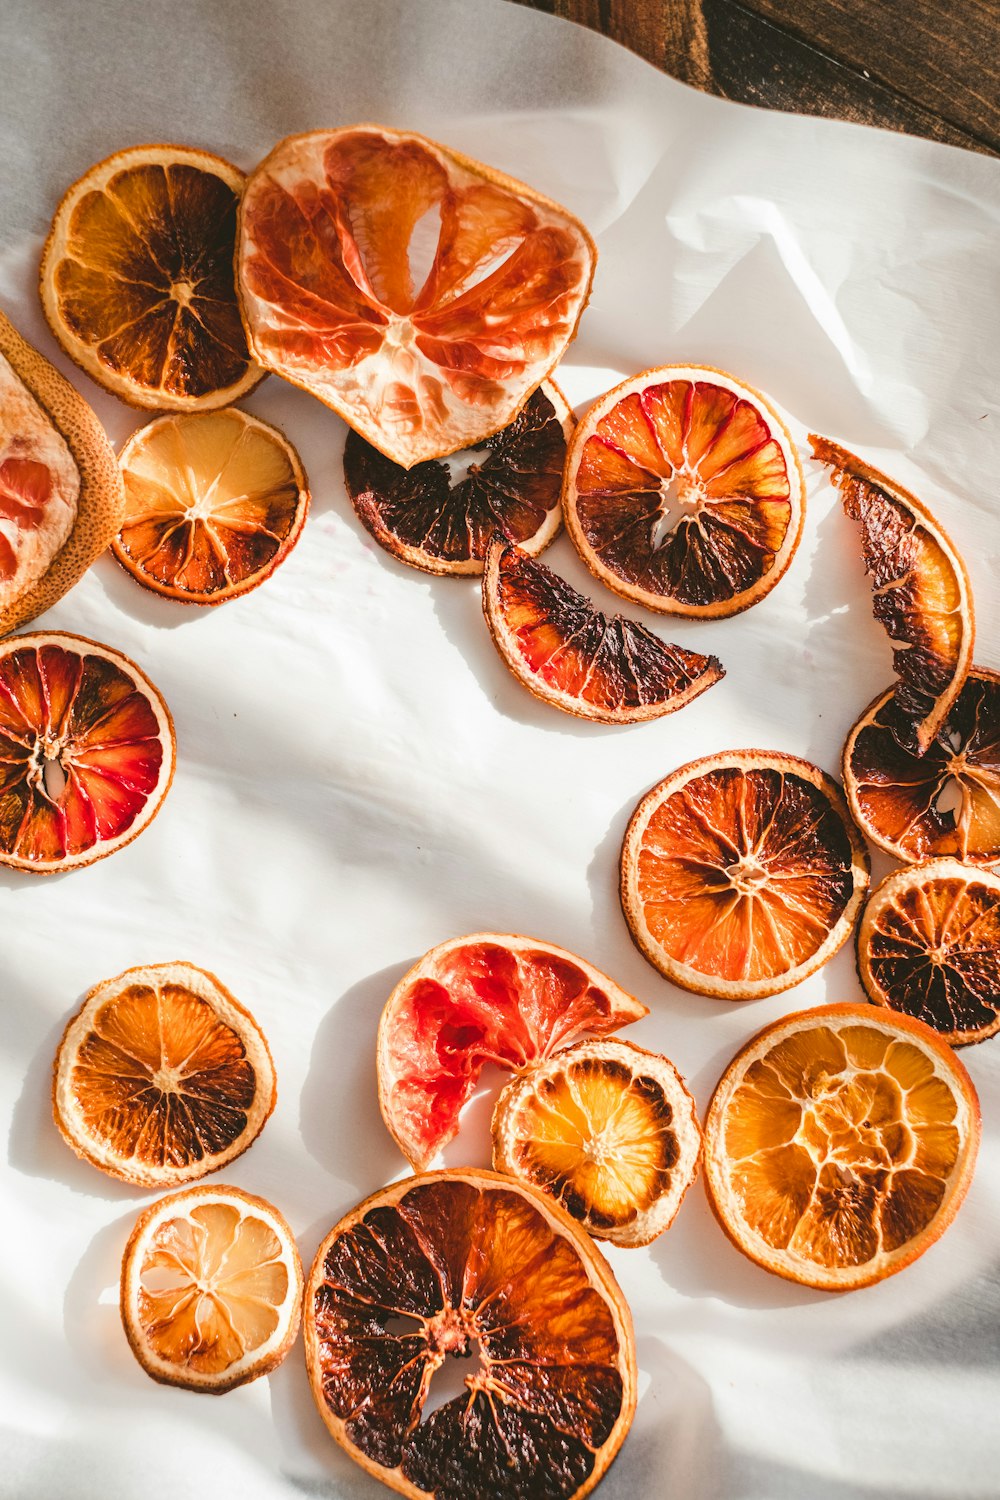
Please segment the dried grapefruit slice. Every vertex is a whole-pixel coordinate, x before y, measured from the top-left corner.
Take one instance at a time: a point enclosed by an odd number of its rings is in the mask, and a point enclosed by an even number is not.
[[[299,538],[310,505],[306,478],[295,450],[280,431],[236,408],[220,412],[201,412],[160,417],[135,433],[126,444],[120,456],[126,499],[125,516],[112,548],[118,560],[137,581],[154,592],[185,602],[215,605],[253,590],[283,562]]]
[[[471,1097],[486,1062],[512,1070],[549,1055],[585,1034],[606,1034],[648,1013],[647,1008],[583,959],[554,945],[516,935],[483,933],[451,939],[428,951],[394,988],[380,1018],[377,1042],[378,1100],[388,1129],[414,1167],[422,1168],[456,1135],[461,1109]]]
[[[923,1022],[854,1003],[822,1007],[782,1018],[752,1037],[728,1066],[716,1089],[706,1118],[704,1152],[706,1187],[719,1222],[736,1247],[765,1269],[802,1284],[833,1292],[871,1285],[909,1265],[939,1238],[956,1214],[972,1178],[981,1131],[978,1099],[970,1077],[949,1047]]]
[[[189,1188],[160,1199],[139,1216],[124,1252],[121,1276],[121,1316],[132,1353],[154,1381],[218,1395],[268,1373],[281,1363],[295,1339],[300,1319],[303,1274],[296,1244],[287,1223],[272,1205],[239,1189],[222,1185]]]
[[[951,854],[970,864],[991,865],[1000,861],[1000,674],[973,666],[959,696],[929,747],[921,756],[903,747],[908,720],[898,713],[892,689],[875,700],[852,728],[845,745],[843,769],[845,789],[853,816],[869,840],[901,861],[914,862]]]
[[[373,1195],[335,1226],[321,1244],[308,1279],[304,1303],[305,1358],[318,1410],[335,1439],[366,1471],[411,1500],[449,1500],[584,1497],[600,1480],[622,1445],[635,1411],[637,1379],[633,1329],[627,1305],[606,1261],[580,1227],[542,1193],[494,1173],[469,1169],[408,1178]],[[465,1360],[477,1356],[461,1394],[423,1415],[434,1375],[448,1356]]]
[[[771,590],[787,569],[798,544],[804,513],[804,484],[797,454],[784,423],[764,396],[725,372],[702,366],[668,366],[635,375],[601,397],[578,424],[567,460],[563,497],[567,531],[589,568],[613,591],[661,612],[700,617],[726,617],[752,606]]]
[[[176,145],[140,145],[123,150],[96,164],[68,190],[58,207],[42,257],[40,291],[46,318],[66,353],[100,385],[131,405],[179,410],[210,409],[244,396],[264,375],[250,357],[237,306],[233,263],[238,202],[245,176],[225,160],[202,150]]]
[[[250,347],[259,362],[331,405],[361,436],[405,468],[479,443],[508,424],[572,341],[589,290],[597,254],[591,238],[576,218],[521,183],[419,135],[369,124],[292,136],[280,143],[249,177],[241,205],[237,276]]]
[[[470,462],[464,477],[453,479],[448,464],[434,459],[405,470],[353,431],[348,433],[344,456],[346,486],[358,517],[379,545],[401,561],[429,573],[458,575],[482,573],[486,546],[494,534],[515,542],[533,557],[543,550],[558,532],[562,519],[560,497],[567,442],[574,420],[563,395],[552,382],[546,381],[533,393],[511,424],[458,457],[461,461],[486,453],[482,462]]]
[[[495,538],[488,549],[483,582],[483,608],[495,646],[512,673],[538,698],[577,716],[604,723],[627,723],[651,719],[678,710],[725,675],[718,659],[662,641],[640,623],[596,611],[588,599],[547,567],[526,557],[519,549]]]
[[[864,562],[873,584],[875,617],[895,644],[894,667],[898,678],[895,695],[900,742],[921,755],[929,747],[961,690],[971,663],[974,634],[972,594],[964,564],[942,527],[915,496],[847,450],[826,439],[810,435],[814,456],[832,467],[832,480],[840,491],[846,514],[861,525]]]
[[[117,651],[83,637],[60,632],[41,632],[12,638],[0,645],[0,863],[42,874],[79,867],[111,854],[135,838],[155,817],[169,788],[176,758],[172,718],[157,689],[132,661]]]
[[[815,765],[782,753],[736,749],[686,764],[660,782],[639,802],[626,832],[621,857],[621,901],[636,946],[662,974],[684,988],[721,999],[742,1000],[775,994],[798,983],[827,961],[847,940],[868,885],[870,862],[836,783]]]
[[[615,1038],[580,1042],[522,1072],[501,1092],[492,1120],[494,1168],[551,1194],[593,1237],[630,1247],[645,1245],[670,1226],[697,1171],[701,1148],[701,1131],[693,1099],[673,1064],[665,1057]]]
[[[190,964],[181,962],[134,968],[93,988],[67,1027],[56,1055],[53,1084],[54,1122],[76,1154],[114,1177],[143,1187],[170,1187],[220,1169],[251,1146],[272,1112],[276,1098],[274,1069],[266,1039],[252,1016],[213,975]]]

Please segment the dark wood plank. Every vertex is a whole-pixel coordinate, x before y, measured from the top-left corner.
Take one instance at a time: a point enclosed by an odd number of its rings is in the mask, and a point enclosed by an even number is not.
[[[703,90],[712,91],[712,85],[705,26],[700,0],[517,0],[529,7],[579,23],[624,45],[667,73]]]

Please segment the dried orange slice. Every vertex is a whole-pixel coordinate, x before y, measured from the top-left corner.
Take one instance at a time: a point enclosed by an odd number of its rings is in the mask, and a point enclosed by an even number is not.
[[[751,1039],[729,1065],[716,1088],[706,1119],[704,1148],[705,1176],[710,1202],[726,1234],[743,1253],[769,1271],[805,1285],[833,1291],[868,1286],[908,1266],[940,1237],[956,1214],[972,1178],[981,1131],[978,1098],[967,1071],[936,1033],[920,1021],[854,1003],[822,1007],[781,1018]]]
[[[134,839],[155,817],[170,786],[176,757],[172,718],[158,690],[138,667],[120,652],[86,638],[62,632],[41,632],[13,638],[0,644],[0,863],[42,874],[83,866],[109,855]]]
[[[264,581],[287,556],[300,536],[310,502],[307,481],[297,454],[282,433],[239,409],[163,416],[134,433],[120,455],[126,500],[124,520],[112,547],[119,562],[142,585],[159,594],[190,603],[215,605],[248,592]]]
[[[486,1062],[513,1070],[550,1055],[585,1034],[603,1035],[647,1014],[647,1008],[586,961],[555,945],[516,935],[482,933],[448,940],[428,951],[394,988],[380,1018],[377,1042],[378,1099],[387,1127],[414,1167],[422,1168],[456,1135],[461,1109],[470,1099]]]
[[[727,373],[703,366],[668,366],[635,375],[601,397],[578,424],[567,460],[563,497],[567,531],[589,568],[613,591],[661,612],[709,618],[730,616],[761,600],[784,574],[798,545],[804,513],[804,483],[797,453],[783,421],[764,396]]]
[[[58,206],[42,257],[40,291],[46,318],[66,353],[100,385],[131,405],[179,410],[210,409],[243,397],[265,373],[250,358],[237,306],[233,265],[237,207],[245,176],[225,160],[202,150],[176,145],[142,145],[123,150],[98,163],[70,187]]]
[[[560,494],[568,437],[575,421],[563,395],[553,383],[547,380],[533,393],[511,424],[456,457],[465,474],[454,478],[448,463],[432,459],[405,470],[353,431],[348,433],[344,453],[345,483],[357,515],[378,544],[401,561],[431,574],[481,574],[487,544],[495,534],[515,542],[534,557],[550,543],[562,524]],[[485,454],[480,463],[471,460]]]
[[[826,439],[810,435],[814,456],[833,468],[832,481],[839,488],[846,514],[861,525],[864,562],[873,583],[873,614],[895,644],[894,665],[898,680],[894,691],[901,743],[922,755],[929,747],[961,690],[971,663],[974,634],[972,592],[963,562],[946,533],[927,508],[915,496],[847,450]]]
[[[906,863],[953,854],[967,863],[991,865],[1000,861],[1000,674],[973,666],[959,696],[929,747],[921,756],[903,746],[908,720],[897,712],[894,692],[890,689],[873,702],[850,731],[844,750],[843,770],[846,795],[854,818],[872,843]]]
[[[221,1185],[189,1188],[159,1199],[140,1215],[125,1249],[122,1266],[120,1302],[123,1325],[134,1356],[151,1379],[192,1390],[220,1394],[268,1373],[284,1360],[299,1328],[303,1274],[296,1244],[287,1223],[272,1205],[239,1189]]]
[[[701,1130],[692,1096],[670,1059],[615,1038],[580,1042],[518,1074],[500,1095],[492,1121],[494,1168],[549,1193],[594,1237],[629,1247],[645,1245],[670,1226],[697,1171],[701,1148]]]
[[[874,890],[863,912],[857,935],[858,974],[870,1000],[924,1021],[953,1046],[980,1041],[1000,1031],[1000,877],[989,871],[977,871],[949,857],[895,870]]]
[[[408,1178],[373,1195],[337,1224],[323,1240],[307,1281],[303,1323],[307,1366],[317,1408],[334,1438],[366,1471],[411,1500],[468,1500],[472,1496],[516,1500],[531,1496],[579,1500],[596,1486],[619,1450],[635,1413],[637,1376],[632,1321],[625,1301],[605,1259],[579,1226],[540,1192],[490,1172],[468,1169]],[[426,1403],[435,1396],[434,1376],[448,1358],[472,1360],[464,1391],[427,1414]]]
[[[76,1154],[114,1177],[143,1187],[166,1187],[199,1178],[226,1165],[250,1146],[273,1111],[276,1098],[274,1069],[265,1037],[252,1016],[213,975],[190,964],[181,962],[134,968],[93,988],[67,1027],[56,1055],[53,1084],[54,1122]]]
[[[361,436],[405,468],[476,444],[507,425],[569,346],[588,296],[596,258],[594,243],[576,218],[518,181],[416,134],[369,124],[292,136],[282,141],[249,177],[241,205],[237,276],[250,347],[258,361],[333,407]]]
[[[577,716],[604,723],[627,723],[651,719],[678,710],[722,678],[724,671],[717,659],[661,640],[638,622],[602,613],[561,577],[517,549],[496,538],[489,546],[483,582],[483,608],[495,646],[512,673],[538,698]]]
[[[626,830],[621,859],[621,901],[635,943],[655,967],[681,987],[718,998],[744,1000],[778,993],[800,982],[829,959],[847,940],[868,885],[870,862],[835,781],[809,762],[781,753],[737,749],[686,764],[657,784],[639,803]]]

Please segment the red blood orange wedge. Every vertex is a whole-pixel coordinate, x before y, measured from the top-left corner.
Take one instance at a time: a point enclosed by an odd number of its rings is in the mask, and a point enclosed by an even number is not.
[[[421,136],[377,126],[357,126],[288,137],[251,174],[242,200],[237,265],[238,284],[251,351],[261,363],[330,404],[359,434],[404,468],[476,444],[505,427],[560,358],[571,340],[588,295],[596,257],[592,240],[575,217],[523,184]]]
[[[554,945],[516,935],[478,934],[449,940],[430,950],[404,977],[391,994],[380,1019],[377,1042],[378,1099],[386,1124],[405,1155],[417,1169],[425,1167],[457,1131],[460,1112],[472,1095],[483,1067],[488,1061],[510,1071],[550,1055],[585,1034],[603,1035],[647,1014],[647,1008],[584,960]]]

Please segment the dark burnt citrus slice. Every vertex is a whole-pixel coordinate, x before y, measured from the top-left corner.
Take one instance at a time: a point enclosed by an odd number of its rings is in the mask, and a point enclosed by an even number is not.
[[[368,125],[296,135],[281,142],[249,177],[240,210],[238,282],[251,351],[261,363],[325,401],[384,455],[405,467],[471,447],[507,425],[562,356],[573,336],[590,288],[597,251],[576,218],[521,183],[419,135]]]
[[[894,692],[890,689],[873,702],[850,731],[845,747],[843,768],[845,789],[854,819],[873,843],[903,862],[917,862],[950,854],[977,866],[1000,862],[1000,674],[973,666],[959,696],[928,748],[920,756],[902,746],[910,720],[897,712]]]
[[[568,455],[563,494],[567,531],[587,565],[609,588],[662,613],[724,618],[750,606],[766,595],[785,572],[798,545],[804,513],[804,483],[796,451],[784,423],[763,395],[725,372],[701,366],[672,366],[649,370],[631,378],[601,397],[578,424]]]
[[[650,719],[678,710],[723,677],[724,671],[717,659],[661,640],[640,623],[598,612],[588,599],[550,569],[524,555],[519,549],[496,539],[489,546],[483,584],[483,607],[494,643],[511,671],[535,696],[574,715],[604,723],[627,723]]]
[[[568,437],[574,418],[559,389],[547,381],[533,393],[511,424],[457,457],[464,468],[466,459],[483,456],[479,462],[470,462],[463,476],[454,478],[447,462],[431,459],[406,470],[353,431],[348,433],[344,457],[346,487],[359,518],[380,546],[404,563],[434,574],[481,574],[487,545],[494,534],[516,543],[533,556],[542,551],[556,535],[562,520],[560,497]]]
[[[494,1173],[470,1169],[412,1177],[371,1196],[331,1230],[318,1250],[306,1287],[303,1324],[307,1366],[317,1408],[335,1440],[368,1472],[411,1500],[579,1500],[600,1481],[624,1440],[634,1414],[636,1379],[634,1336],[627,1305],[605,1259],[579,1226],[544,1194]],[[471,1361],[463,1393],[426,1413],[434,1375],[449,1358]]]
[[[705,1178],[710,1201],[722,1227],[737,1248],[767,1270],[804,1285],[834,1292],[867,1286],[903,1269],[934,1244],[952,1221],[971,1182],[981,1133],[979,1104],[971,1078],[956,1056],[931,1028],[909,1017],[851,1002],[785,1016],[753,1037],[730,1063],[715,1090],[706,1119],[704,1147]]]
[[[10,639],[0,644],[0,863],[41,874],[86,865],[119,849],[138,835],[155,818],[170,785],[175,759],[174,733],[169,711],[155,687],[129,658],[107,646],[63,632],[41,632]]]
[[[623,911],[637,946],[665,976],[684,988],[722,999],[743,1000],[774,994],[800,982],[829,959],[848,938],[869,883],[869,860],[836,782],[809,762],[777,752],[727,751],[684,765],[655,786],[637,805],[623,841],[620,888]]]
[[[402,979],[389,997],[379,1023],[377,1049],[379,1102],[386,1125],[412,1165],[421,1169],[456,1135],[461,1109],[473,1095],[483,1066],[489,1062],[511,1071],[548,1056],[585,1034],[603,1035],[647,1014],[647,1008],[583,959],[551,944],[511,934],[476,934],[447,941],[430,950]]]
[[[971,664],[974,635],[973,601],[965,567],[951,540],[924,504],[898,484],[834,442],[811,435],[814,456],[830,466],[847,515],[861,525],[864,564],[872,580],[874,615],[895,645],[894,666],[897,676],[895,699],[900,742],[920,755],[929,747],[960,692]]]

